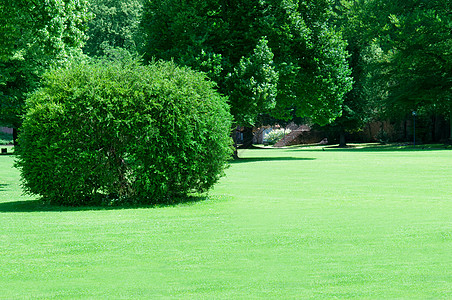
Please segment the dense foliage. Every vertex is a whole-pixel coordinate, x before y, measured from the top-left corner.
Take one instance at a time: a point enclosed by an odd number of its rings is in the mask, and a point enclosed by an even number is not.
[[[411,0],[407,1],[387,0],[342,0],[341,4],[345,12],[343,22],[346,26],[346,35],[353,54],[356,58],[353,65],[356,85],[352,97],[359,96],[353,100],[359,116],[365,116],[372,108],[360,112],[361,108],[369,103],[373,104],[373,110],[381,112],[379,118],[392,118],[397,120],[410,119],[413,110],[427,119],[434,118],[438,116],[447,117],[452,113],[452,36],[451,10],[452,4],[451,0]]]
[[[143,0],[90,0],[89,10],[93,16],[89,22],[86,34],[88,38],[83,48],[84,52],[91,56],[99,56],[104,54],[107,49],[114,48],[124,48],[131,52],[136,51],[138,46],[140,38],[138,27],[140,20]]]
[[[20,127],[26,96],[39,87],[39,77],[50,68],[64,65],[72,57],[80,55],[82,49],[87,56],[100,56],[115,53],[122,57],[124,53],[140,51],[148,62],[155,58],[167,60],[205,72],[208,78],[216,82],[219,92],[227,96],[235,124],[247,127],[244,136],[251,136],[251,126],[264,119],[291,120],[296,118],[319,124],[327,124],[335,120],[328,129],[343,133],[357,131],[372,119],[382,120],[405,121],[405,132],[413,110],[424,119],[442,119],[442,126],[452,119],[452,44],[451,0],[249,0],[205,0],[187,1],[165,0],[53,0],[39,1],[17,0],[0,0],[0,125],[16,128]],[[442,137],[452,132],[452,121],[451,129],[441,132]]]
[[[16,128],[20,126],[21,121],[20,117],[23,113],[26,94],[34,90],[38,85],[39,77],[49,66],[64,63],[68,57],[76,55],[83,43],[85,35],[86,23],[89,17],[87,0],[55,0],[39,1],[17,0],[0,0],[0,62],[0,124]]]
[[[326,129],[332,133],[340,135],[340,146],[346,146],[346,140],[345,135],[352,132],[359,131],[366,123],[370,121],[375,114],[372,105],[371,99],[365,86],[367,82],[366,65],[365,58],[367,45],[369,44],[365,29],[363,31],[363,18],[361,14],[363,9],[364,1],[345,0],[340,2],[342,5],[336,6],[334,22],[339,28],[344,38],[347,42],[347,50],[349,54],[348,61],[350,68],[352,71],[351,75],[353,79],[353,89],[344,95],[344,101],[342,105],[342,115],[333,121]]]
[[[388,1],[374,0],[368,4],[368,13],[376,9],[390,17],[384,18],[382,13],[375,15],[373,25],[381,51],[379,65],[380,77],[386,81],[393,103],[413,109],[423,106],[435,104],[442,105],[450,103],[452,83],[452,57],[451,48],[452,38],[451,7],[452,3],[448,0],[436,0],[426,1],[414,0],[403,2],[392,0]],[[446,105],[446,110],[451,105]]]
[[[229,134],[231,119],[225,99],[213,89],[214,84],[206,79],[204,75],[186,68],[179,68],[173,63],[154,63],[145,67],[132,60],[120,62],[104,60],[99,62],[84,62],[74,63],[62,69],[55,69],[45,74],[42,88],[36,91],[27,101],[27,111],[19,138],[18,161],[26,191],[41,196],[52,203],[70,205],[81,205],[108,201],[156,203],[193,192],[206,191],[219,179],[231,154]]]
[[[340,114],[344,94],[351,89],[350,71],[346,59],[345,43],[339,34],[330,23],[333,2],[328,0],[322,1],[281,0],[245,1],[202,0],[196,1],[157,0],[144,3],[143,19],[142,23],[146,36],[145,54],[148,59],[155,57],[167,60],[173,59],[178,63],[207,72],[210,78],[218,83],[220,91],[229,96],[232,112],[238,125],[253,126],[259,114],[270,112],[280,118],[289,119],[295,116],[309,117],[316,123],[325,124],[330,122]]]

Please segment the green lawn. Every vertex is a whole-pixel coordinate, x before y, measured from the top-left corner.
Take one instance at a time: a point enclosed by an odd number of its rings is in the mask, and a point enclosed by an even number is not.
[[[261,298],[285,299],[289,298],[426,299],[452,299],[452,150],[419,150],[387,148],[345,149],[303,148],[246,150],[240,154],[244,159],[232,163],[226,175],[205,200],[174,206],[127,209],[63,209],[42,206],[30,197],[21,195],[18,171],[12,168],[14,156],[0,156],[0,299],[31,298],[151,299],[156,298],[228,299]]]

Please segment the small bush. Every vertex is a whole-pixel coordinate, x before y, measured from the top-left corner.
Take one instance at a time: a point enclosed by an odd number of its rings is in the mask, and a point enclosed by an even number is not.
[[[40,195],[50,203],[68,205],[90,205],[105,202],[159,203],[194,192],[205,192],[219,179],[231,154],[231,140],[229,136],[231,119],[225,99],[214,90],[214,84],[206,79],[204,75],[186,68],[179,68],[175,64],[160,62],[145,66],[133,61],[117,63],[97,61],[73,63],[68,67],[47,72],[42,80],[43,87],[32,95],[27,101],[27,111],[19,137],[18,160],[17,165],[20,169],[24,187],[28,193]]]
[[[271,131],[264,136],[264,142],[269,143],[267,144],[273,145],[277,143],[280,140],[286,135],[290,133],[292,131],[289,129],[285,129],[287,130],[281,129],[275,129]]]

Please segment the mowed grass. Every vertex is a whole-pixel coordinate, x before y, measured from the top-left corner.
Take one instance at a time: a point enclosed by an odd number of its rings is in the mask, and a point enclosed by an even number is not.
[[[205,200],[173,206],[120,209],[87,208],[75,209],[42,206],[32,198],[21,195],[18,171],[12,168],[14,156],[0,156],[0,299],[46,298],[136,299],[141,298],[241,299],[245,298],[300,299],[339,298],[380,299],[384,298],[425,299],[452,298],[452,151],[446,150],[354,149],[345,150],[314,148],[301,148],[246,150],[240,153],[242,160],[231,163],[226,175]]]

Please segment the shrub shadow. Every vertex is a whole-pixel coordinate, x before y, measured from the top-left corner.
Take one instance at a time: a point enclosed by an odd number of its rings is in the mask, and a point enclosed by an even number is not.
[[[231,164],[244,163],[257,162],[261,162],[280,161],[301,161],[314,160],[317,158],[309,158],[291,157],[255,157],[251,158],[240,158],[233,160],[230,161]]]
[[[400,144],[389,144],[385,145],[375,144],[358,144],[348,145],[345,147],[340,147],[337,145],[326,145],[322,147],[318,146],[312,149],[309,147],[300,146],[287,149],[289,151],[298,151],[302,150],[309,151],[326,151],[359,152],[378,152],[405,151],[409,152],[428,151],[452,150],[452,146],[448,145],[436,144],[432,144],[416,145],[415,147],[411,144],[404,143]]]
[[[8,185],[9,184],[0,184],[0,192],[5,191],[7,189]]]
[[[177,198],[154,204],[137,204],[117,205],[113,205],[83,206],[62,206],[49,204],[41,200],[35,200],[13,201],[0,203],[0,213],[12,213],[35,212],[53,212],[90,211],[113,210],[136,209],[145,208],[154,209],[156,208],[171,207],[183,205],[190,205],[210,199],[207,195],[199,195],[197,196],[192,196]]]

